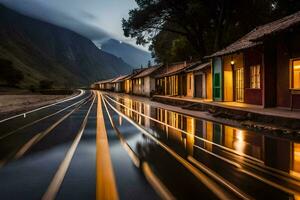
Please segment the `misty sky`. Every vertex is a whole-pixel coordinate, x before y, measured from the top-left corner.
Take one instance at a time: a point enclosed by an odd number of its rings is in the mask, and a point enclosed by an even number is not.
[[[129,38],[124,37],[120,19],[128,17],[128,11],[137,6],[134,0],[0,0],[1,3],[22,13],[37,18],[71,29],[91,39],[96,43],[100,42],[109,37],[112,37],[119,40],[133,44],[135,44],[135,41]],[[147,47],[141,47],[139,48],[147,49]]]

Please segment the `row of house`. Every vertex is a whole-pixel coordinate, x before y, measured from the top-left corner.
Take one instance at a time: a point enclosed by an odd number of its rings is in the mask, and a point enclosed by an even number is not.
[[[139,95],[149,96],[155,94],[173,96],[184,96],[194,98],[200,98],[213,101],[228,102],[237,102],[262,106],[266,108],[271,107],[300,108],[300,18],[300,12],[267,24],[257,27],[249,33],[235,42],[223,49],[209,56],[204,57],[201,61],[193,63],[188,63],[184,62],[167,65],[160,65],[138,70],[129,75],[119,77],[115,79],[98,82],[98,88]]]
[[[94,89],[107,90],[145,96],[150,96],[154,94],[176,96],[183,96],[203,98],[212,99],[211,84],[212,84],[211,71],[211,66],[210,62],[204,63],[199,62],[193,63],[181,62],[179,63],[174,63],[170,65],[159,65],[135,70],[132,74],[120,76],[114,79],[103,80],[93,84]]]

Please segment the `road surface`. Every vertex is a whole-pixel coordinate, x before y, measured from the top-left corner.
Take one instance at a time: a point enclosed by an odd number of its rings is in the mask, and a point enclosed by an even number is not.
[[[220,124],[192,117],[164,109],[160,103],[155,106],[146,101],[140,101],[134,97],[111,93],[102,93],[98,91],[85,91],[80,95],[68,100],[7,119],[0,120],[0,199],[186,199],[300,199],[300,144],[294,141],[273,137],[240,129],[224,124]]]

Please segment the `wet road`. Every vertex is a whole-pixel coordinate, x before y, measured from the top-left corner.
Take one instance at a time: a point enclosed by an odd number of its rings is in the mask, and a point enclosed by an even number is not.
[[[300,142],[278,138],[200,119],[167,110],[144,101],[124,95],[108,94],[95,91],[86,91],[77,97],[15,118],[0,122],[0,194],[2,199],[105,199],[184,199],[300,199]]]

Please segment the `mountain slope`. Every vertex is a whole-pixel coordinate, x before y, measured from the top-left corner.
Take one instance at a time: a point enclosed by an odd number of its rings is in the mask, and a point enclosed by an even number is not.
[[[153,60],[150,53],[137,48],[133,46],[123,42],[121,44],[118,40],[112,39],[106,41],[101,44],[101,49],[116,56],[121,58],[127,63],[136,68],[139,68],[141,65],[146,66],[148,65],[148,60],[152,61]]]
[[[17,68],[21,70],[25,75],[25,79],[23,85],[27,85],[36,84],[39,80],[48,79],[54,81],[57,86],[72,86],[87,85],[95,81],[131,72],[132,67],[119,58],[106,52],[99,50],[92,41],[72,31],[35,19],[19,14],[5,7],[0,5],[0,58],[11,60]]]

